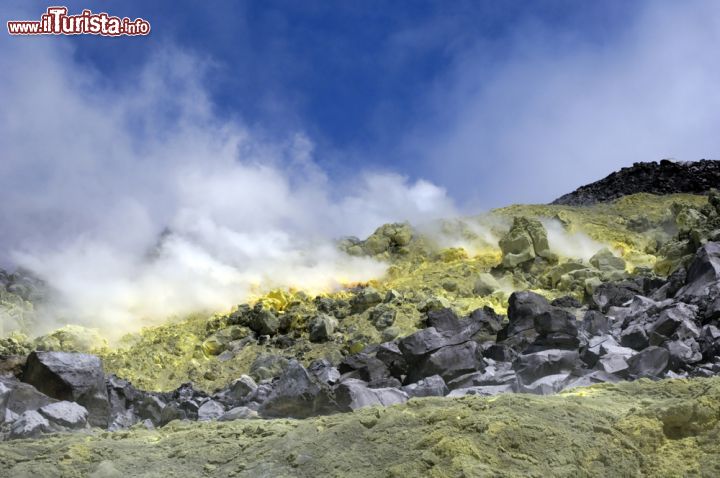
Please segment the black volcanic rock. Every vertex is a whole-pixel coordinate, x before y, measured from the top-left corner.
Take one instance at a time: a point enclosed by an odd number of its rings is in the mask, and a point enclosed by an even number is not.
[[[41,392],[52,398],[59,400],[73,401],[85,407],[89,413],[88,421],[92,426],[107,427],[110,414],[110,408],[104,374],[101,360],[96,356],[78,353],[56,352],[39,352],[35,351],[29,355],[23,375],[23,381],[35,387]]]
[[[659,162],[634,163],[632,167],[623,168],[601,180],[581,187],[570,193],[564,195],[551,203],[558,205],[588,205],[600,202],[607,202],[628,195],[639,193],[650,193],[660,195],[678,193],[685,193],[704,194],[714,188],[720,187],[720,160],[702,160],[694,162],[675,162],[668,160],[663,160]]]

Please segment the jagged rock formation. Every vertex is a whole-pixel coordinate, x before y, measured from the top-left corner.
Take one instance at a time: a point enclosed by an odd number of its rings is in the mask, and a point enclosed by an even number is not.
[[[140,423],[152,428],[178,420],[232,420],[258,417],[306,417],[351,411],[369,406],[402,404],[414,397],[434,396],[495,395],[512,391],[546,395],[575,387],[640,378],[708,377],[720,374],[720,243],[708,241],[697,250],[688,268],[681,267],[667,281],[640,276],[603,284],[587,297],[585,306],[572,297],[551,302],[530,290],[510,295],[507,320],[487,307],[460,318],[451,308],[431,307],[426,310],[423,329],[402,338],[370,346],[335,363],[316,359],[306,368],[296,360],[278,360],[272,356],[259,357],[256,369],[267,369],[259,383],[246,375],[212,394],[195,389],[190,382],[169,393],[145,392],[114,376],[105,377],[100,359],[88,354],[60,352],[31,352],[20,373],[0,380],[0,432],[6,439],[36,437],[44,433],[82,429],[92,426],[114,430]],[[266,322],[278,322],[278,318],[263,320],[263,308],[242,308],[233,315],[237,327],[247,324],[260,334],[268,332]],[[359,295],[364,308],[383,300],[374,290]],[[597,257],[614,268],[623,266],[604,251]],[[328,316],[317,318],[316,323],[337,320]]]
[[[553,261],[557,261],[557,256],[550,251],[547,237],[547,233],[540,221],[530,218],[520,216],[513,219],[513,223],[507,234],[500,240],[499,245],[503,254],[503,258],[502,265],[507,268],[512,268],[518,265],[532,260],[537,257],[541,257]]]
[[[527,476],[543,475],[694,474],[718,475],[717,406],[720,353],[720,196],[713,192],[706,197],[637,195],[594,207],[514,206],[499,212],[478,253],[458,247],[441,249],[407,224],[382,225],[367,241],[347,240],[339,245],[348,252],[389,261],[388,277],[312,298],[300,291],[273,291],[224,315],[201,316],[143,332],[129,349],[109,350],[88,331],[70,326],[36,339],[0,338],[0,439],[44,438],[18,444],[0,444],[0,471],[24,477],[31,462],[35,476],[141,474],[145,459],[182,467],[175,475],[239,476],[341,474],[413,476],[420,475],[485,475],[508,469]],[[553,247],[558,236],[553,219],[566,231],[585,231],[598,242],[581,258]],[[468,241],[478,232],[469,227],[461,233]],[[91,429],[122,430],[118,434],[96,433]]]
[[[581,187],[570,193],[563,195],[551,204],[580,206],[609,201],[628,195],[639,193],[648,193],[660,195],[679,193],[704,194],[714,188],[720,188],[720,160],[702,160],[694,162],[675,162],[668,160],[663,160],[659,162],[639,162],[613,173],[601,180]]]

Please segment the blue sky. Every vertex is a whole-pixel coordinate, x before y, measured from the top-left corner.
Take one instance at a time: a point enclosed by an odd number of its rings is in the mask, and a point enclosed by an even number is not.
[[[111,81],[130,81],[154,48],[171,43],[214,62],[206,83],[221,115],[237,116],[264,130],[303,129],[324,151],[362,151],[368,164],[401,169],[407,174],[418,174],[411,166],[413,160],[399,151],[398,138],[427,111],[427,92],[443,82],[455,64],[471,52],[489,73],[516,51],[516,35],[525,31],[552,31],[559,38],[557,48],[573,49],[572,42],[603,46],[624,31],[636,16],[642,3],[610,0],[601,2],[558,0],[504,2],[492,1],[416,1],[398,2],[376,1],[283,1],[149,2],[124,0],[103,2],[104,10],[120,16],[142,16],[153,23],[152,36],[122,40],[84,37],[70,39],[77,48],[75,57],[107,74]],[[89,2],[69,2],[71,12],[93,5]],[[318,159],[328,167],[344,169],[321,153]],[[475,87],[482,88],[485,78],[479,74]]]
[[[682,161],[719,157],[720,91],[716,86],[720,70],[720,4],[712,1],[579,1],[575,0],[491,1],[220,1],[213,2],[116,0],[101,2],[71,0],[67,5],[71,13],[87,8],[151,21],[153,33],[146,37],[3,37],[0,58],[8,71],[2,93],[19,104],[32,104],[42,94],[55,99],[23,112],[26,126],[20,134],[9,128],[19,122],[16,111],[0,135],[13,150],[4,164],[6,188],[19,198],[67,181],[67,171],[118,192],[134,180],[136,163],[158,175],[145,181],[147,189],[163,190],[152,182],[179,169],[180,162],[143,160],[142,151],[153,147],[168,151],[179,147],[168,138],[184,128],[209,138],[230,128],[249,139],[235,156],[238,163],[264,163],[287,169],[304,161],[312,168],[288,173],[281,179],[294,184],[308,178],[309,169],[324,181],[323,192],[341,203],[366,174],[398,175],[409,187],[421,180],[434,185],[461,213],[472,213],[516,202],[546,202],[633,162],[674,158]],[[119,156],[117,147],[100,160],[91,145],[106,135],[95,118],[114,108],[117,122],[104,128],[123,132],[129,153]],[[47,6],[45,2],[4,2],[3,19],[37,19]],[[86,143],[71,155],[49,139],[80,135]],[[191,162],[199,167],[212,164],[201,148]],[[64,113],[62,123],[49,122],[59,109],[76,110],[78,114]],[[296,158],[299,143],[307,150],[304,159]],[[53,154],[41,162],[39,147]]]
[[[691,123],[678,120],[689,110],[706,126],[715,118],[711,112],[718,96],[713,89],[706,92],[718,68],[717,3],[710,1],[576,1],[570,0],[498,1],[285,1],[145,2],[129,0],[99,2],[69,1],[70,12],[90,8],[133,18],[141,15],[154,25],[151,36],[119,39],[87,36],[51,39],[55,43],[72,45],[72,66],[97,72],[106,88],[132,86],[158,51],[170,49],[190,55],[203,65],[197,80],[211,101],[216,120],[240,121],[258,137],[279,141],[299,131],[313,142],[313,161],[335,180],[343,181],[361,169],[393,171],[413,179],[424,178],[446,189],[451,197],[469,211],[516,202],[544,202],[630,163],[671,157],[684,160],[717,157],[718,142],[709,131],[696,131]],[[41,2],[14,2],[6,13],[36,18],[47,5]],[[498,187],[512,175],[517,188]],[[699,80],[694,96],[681,90],[694,85]],[[533,178],[517,182],[526,172]]]

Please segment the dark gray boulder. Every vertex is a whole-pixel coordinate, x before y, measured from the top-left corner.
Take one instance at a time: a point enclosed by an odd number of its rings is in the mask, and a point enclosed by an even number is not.
[[[550,303],[552,306],[570,309],[574,309],[581,308],[582,304],[579,300],[572,296],[563,296],[555,299]]]
[[[706,294],[708,287],[716,283],[720,280],[720,243],[713,242],[709,242],[698,249],[692,262],[687,272],[686,285],[677,293],[677,297],[685,297],[698,296]]]
[[[667,341],[661,346],[669,352],[669,367],[671,370],[678,371],[689,365],[697,363],[701,361],[703,356],[700,350],[700,345],[694,339],[678,340]]]
[[[314,361],[309,365],[308,370],[313,377],[319,382],[328,385],[333,385],[339,381],[341,376],[339,370],[335,367],[326,359],[319,359]]]
[[[715,357],[720,355],[720,328],[710,324],[703,326],[699,340],[700,349],[704,360],[711,360]]]
[[[182,384],[175,390],[162,396],[166,401],[167,405],[162,410],[160,420],[160,425],[164,425],[173,420],[197,420],[200,406],[208,399],[207,393],[199,390],[196,390],[191,382]]]
[[[435,324],[399,340],[397,349],[402,353],[408,368],[409,374],[413,374],[413,367],[417,372],[417,364],[427,361],[428,356],[443,348],[460,345],[469,341],[479,333],[491,332],[499,326],[500,317],[490,310],[476,310],[468,319],[459,319],[452,310],[446,308],[428,312],[427,324]],[[421,376],[414,374],[410,381],[421,378]],[[439,360],[441,354],[436,356]]]
[[[295,360],[291,360],[285,371],[273,383],[272,391],[259,410],[262,415],[268,417],[285,417],[304,418],[326,412],[329,404],[328,390],[315,380],[302,365]]]
[[[426,327],[433,327],[440,332],[457,330],[461,328],[461,320],[451,308],[441,308],[428,311],[427,314],[427,318],[425,322]]]
[[[217,419],[223,415],[226,411],[222,404],[217,401],[209,399],[201,404],[198,409],[198,421],[204,421]]]
[[[511,362],[518,356],[518,352],[514,350],[510,343],[494,343],[484,348],[482,354],[484,358],[488,358],[500,362]]]
[[[631,302],[635,295],[641,295],[643,292],[641,287],[637,284],[631,281],[624,281],[620,282],[610,282],[599,285],[593,292],[590,298],[590,304],[596,309],[604,313],[606,313],[610,307],[620,307]]]
[[[441,348],[466,342],[469,338],[466,334],[456,334],[455,331],[439,331],[432,326],[414,333],[400,340],[398,346],[409,363],[420,359],[424,356]]]
[[[263,381],[264,382],[259,383],[257,388],[250,396],[248,401],[245,406],[254,410],[258,410],[261,408],[262,404],[266,402],[270,396],[273,390],[273,387],[271,383],[267,383]]]
[[[498,341],[502,341],[517,334],[524,333],[532,336],[530,340],[534,339],[536,334],[535,327],[534,318],[551,309],[550,303],[543,297],[535,293],[528,291],[522,291],[520,292],[515,292],[509,297],[508,316],[508,323],[498,334]]]
[[[79,429],[87,427],[88,411],[82,406],[74,402],[60,401],[45,406],[38,409],[39,413],[52,424],[69,429]]]
[[[245,419],[253,419],[259,417],[258,412],[247,407],[240,406],[227,411],[222,416],[218,418],[218,421],[229,421]]]
[[[135,412],[136,406],[142,399],[146,392],[139,391],[129,382],[112,375],[106,378],[106,383],[110,408],[110,422],[108,428],[113,431],[131,426],[138,422],[139,418]],[[160,407],[158,414],[162,408]]]
[[[517,392],[515,384],[506,384],[504,385],[492,385],[476,386],[465,388],[459,388],[451,391],[447,396],[450,397],[477,396],[485,397],[499,395],[497,394]]]
[[[511,385],[515,385],[517,381],[516,373],[512,368],[512,364],[508,363],[500,363],[489,360],[483,371],[474,372],[460,376],[448,382],[448,388],[452,390],[463,388],[470,388],[484,386]]]
[[[375,389],[369,388],[365,382],[355,379],[348,379],[343,381],[334,389],[335,397],[339,411],[350,411],[369,406],[387,406],[404,403],[410,398],[404,391],[393,388],[381,388]]]
[[[174,401],[167,404],[162,410],[159,424],[163,426],[175,420],[192,420],[197,419],[197,407],[195,407],[195,414],[189,413],[187,404],[182,404],[176,401]]]
[[[601,313],[595,310],[588,310],[583,317],[582,325],[582,329],[591,335],[602,335],[608,333],[610,329],[610,324],[608,318]]]
[[[670,356],[668,351],[662,347],[650,346],[628,359],[629,374],[634,377],[659,377],[667,370]]]
[[[513,367],[521,384],[530,384],[545,376],[566,373],[582,367],[578,351],[551,349],[518,356],[513,363]]]
[[[51,426],[47,419],[38,412],[33,410],[29,410],[21,414],[18,419],[13,422],[10,428],[8,438],[13,439],[32,438],[36,438],[43,434],[51,431]]]
[[[578,387],[588,386],[600,383],[616,383],[622,380],[618,376],[601,371],[593,371],[577,376],[571,375],[568,381],[563,388],[566,390]]]
[[[238,379],[234,380],[229,386],[224,395],[234,403],[245,403],[258,387],[258,386],[254,379],[247,375],[243,375]]]
[[[598,361],[595,367],[597,370],[620,377],[624,378],[627,376],[629,369],[628,361],[630,357],[622,354],[613,353],[602,356]]]
[[[58,352],[32,352],[28,357],[23,376],[23,381],[34,386],[43,393],[58,400],[74,401],[88,409],[88,423],[92,426],[107,427],[109,423],[110,409],[104,374],[101,360],[97,357],[89,354]]]
[[[651,327],[650,331],[665,337],[671,337],[677,328],[682,324],[684,319],[683,315],[677,313],[677,309],[674,308],[663,311]]]
[[[362,352],[345,358],[338,366],[338,371],[342,374],[342,378],[356,378],[368,382],[369,386],[373,388],[398,387],[401,385],[399,379],[392,376],[390,370],[384,362],[369,353]]]
[[[397,343],[393,342],[387,342],[380,345],[377,350],[375,356],[378,360],[382,361],[388,369],[393,377],[400,379],[407,374],[408,364]]]
[[[498,315],[492,308],[486,306],[480,309],[473,310],[467,320],[478,324],[479,328],[478,333],[494,337],[502,328],[503,316]]]
[[[518,382],[518,391],[524,393],[529,393],[541,395],[546,395],[556,393],[562,390],[567,384],[571,380],[571,376],[570,372],[562,372],[560,373],[543,376],[532,382],[528,383]]]
[[[473,341],[469,341],[464,343],[441,348],[428,355],[415,366],[411,367],[408,373],[407,381],[414,382],[424,377],[428,377],[434,375],[439,375],[446,381],[451,380],[461,375],[475,371],[482,368],[481,356],[478,351],[477,343]]]
[[[280,321],[277,317],[271,310],[264,308],[262,304],[258,303],[249,314],[247,325],[249,328],[258,334],[263,335],[275,335],[278,331],[280,325]]]
[[[331,339],[338,325],[337,319],[327,314],[319,314],[319,315],[310,320],[308,327],[309,337],[312,342],[324,342]]]
[[[649,345],[649,340],[646,332],[643,326],[638,324],[634,324],[623,330],[620,336],[620,345],[631,348],[635,350],[641,350]]]
[[[707,306],[706,306],[704,315],[707,322],[720,319],[720,295],[718,297],[711,301],[710,300]]]
[[[578,349],[579,345],[577,321],[574,315],[562,308],[553,307],[534,317],[534,326],[538,334],[533,343],[531,350],[524,351],[537,351],[545,349],[566,349],[571,350]]]
[[[35,410],[47,405],[58,401],[40,392],[34,386],[20,382],[17,379],[9,377],[0,377],[0,423],[6,420],[3,418],[8,414],[20,415],[26,411]]]
[[[250,366],[249,375],[257,381],[268,379],[279,376],[289,363],[288,359],[282,356],[273,354],[266,354],[264,353],[259,355]]]
[[[149,420],[156,425],[160,425],[162,418],[162,412],[166,406],[166,402],[162,398],[155,394],[151,393],[144,393],[133,405],[134,412],[140,420]]]
[[[433,375],[411,384],[402,387],[402,390],[410,397],[445,396],[450,391],[442,377],[438,375]]]

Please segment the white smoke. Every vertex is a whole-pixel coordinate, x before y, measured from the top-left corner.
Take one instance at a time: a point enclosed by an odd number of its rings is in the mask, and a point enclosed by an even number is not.
[[[312,141],[301,132],[256,132],[237,121],[218,119],[203,85],[208,66],[191,55],[172,49],[157,52],[123,88],[111,87],[100,74],[74,60],[72,51],[53,39],[2,39],[0,88],[4,99],[0,115],[0,200],[0,263],[27,267],[54,287],[57,299],[44,312],[43,330],[71,323],[96,326],[116,335],[163,318],[193,311],[226,309],[253,294],[273,287],[298,287],[313,291],[326,290],[347,282],[363,281],[382,275],[385,265],[369,259],[349,257],[337,251],[332,240],[343,235],[365,236],[385,221],[417,221],[454,214],[453,206],[443,190],[423,180],[412,182],[396,174],[361,170],[352,181],[336,185],[314,162]]]
[[[547,232],[548,241],[551,251],[563,257],[569,258],[580,259],[587,261],[594,255],[602,249],[610,246],[593,239],[583,231],[567,231],[559,221],[555,219],[540,219]]]

